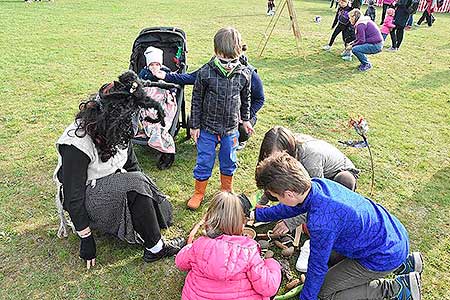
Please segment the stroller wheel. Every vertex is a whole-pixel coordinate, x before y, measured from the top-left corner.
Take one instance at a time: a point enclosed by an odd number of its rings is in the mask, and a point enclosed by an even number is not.
[[[171,153],[162,153],[158,161],[157,166],[158,169],[163,170],[170,168],[173,163],[175,159],[175,154]]]

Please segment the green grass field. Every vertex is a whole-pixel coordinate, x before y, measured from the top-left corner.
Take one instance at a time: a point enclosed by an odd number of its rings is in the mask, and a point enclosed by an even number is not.
[[[109,1],[63,0],[26,4],[21,1],[0,1],[0,78],[0,299],[180,299],[185,274],[177,270],[172,258],[146,265],[141,259],[142,249],[107,237],[97,238],[97,266],[88,272],[78,257],[78,238],[73,234],[63,241],[56,237],[58,221],[54,205],[54,187],[51,178],[57,160],[53,143],[73,118],[79,102],[127,68],[132,44],[141,28],[153,26],[178,26],[187,32],[190,70],[194,70],[206,62],[212,54],[212,36],[221,26],[232,25],[239,29],[249,47],[248,55],[265,83],[266,104],[260,113],[255,135],[239,155],[239,168],[236,175],[235,191],[249,193],[256,192],[253,176],[260,143],[265,132],[273,125],[284,125],[295,131],[311,134],[337,144],[337,140],[358,138],[346,125],[350,116],[365,115],[370,125],[369,139],[374,153],[376,185],[373,197],[400,218],[410,233],[411,249],[423,251],[426,265],[423,275],[423,299],[450,299],[450,278],[447,273],[450,267],[450,92],[450,16],[438,14],[435,26],[407,32],[401,50],[397,53],[384,52],[370,58],[375,68],[365,73],[358,73],[357,62],[342,62],[339,55],[342,47],[340,36],[331,52],[322,52],[321,47],[328,41],[333,16],[328,1],[318,0],[295,1],[302,37],[298,55],[286,12],[281,16],[262,59],[257,57],[257,49],[270,19],[265,14],[266,2],[262,0],[231,0],[227,1],[175,0]],[[169,237],[187,233],[206,209],[208,201],[198,212],[186,211],[185,203],[193,189],[192,171],[196,155],[193,141],[184,142],[182,130],[178,137],[176,162],[170,170],[158,171],[151,153],[137,146],[138,157],[145,172],[153,177],[162,190],[170,196],[175,208],[175,225],[163,233]],[[370,161],[366,149],[341,148],[363,171],[358,188],[360,193],[368,196],[370,189]],[[219,186],[217,167],[208,189],[207,201]],[[322,15],[322,24],[313,23],[314,15]]]

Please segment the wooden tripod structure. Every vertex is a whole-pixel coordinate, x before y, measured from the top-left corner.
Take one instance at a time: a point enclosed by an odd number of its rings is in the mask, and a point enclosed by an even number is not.
[[[284,0],[281,6],[281,8],[276,19],[272,18],[265,30],[264,37],[259,44],[258,49],[260,48],[262,41],[264,41],[264,44],[260,52],[258,57],[261,57],[263,53],[277,23],[285,7],[287,6],[291,23],[291,25],[295,38],[297,51],[300,54],[299,44],[301,36],[298,23],[297,18],[296,12],[293,4],[293,0]],[[269,34],[267,35],[269,28],[271,28]]]

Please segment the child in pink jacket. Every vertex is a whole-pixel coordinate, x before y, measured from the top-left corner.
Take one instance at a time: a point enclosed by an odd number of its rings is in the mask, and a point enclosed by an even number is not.
[[[175,261],[176,265],[180,270],[188,272],[182,294],[182,299],[191,300],[205,300],[209,299],[220,300],[231,299],[254,300],[259,299],[269,300],[271,296],[275,295],[281,282],[281,267],[273,258],[265,259],[261,258],[260,248],[257,242],[247,237],[242,235],[245,217],[239,198],[234,194],[227,192],[220,192],[213,199],[204,218],[204,230],[206,234],[196,240],[191,244],[186,245],[177,255]]]
[[[395,47],[396,43],[396,39],[394,31],[391,29],[395,28],[394,19],[395,13],[395,9],[391,8],[388,8],[386,14],[387,14],[384,20],[383,24],[381,28],[381,32],[383,37],[383,40],[386,40],[387,35],[390,34],[391,37],[392,47]]]

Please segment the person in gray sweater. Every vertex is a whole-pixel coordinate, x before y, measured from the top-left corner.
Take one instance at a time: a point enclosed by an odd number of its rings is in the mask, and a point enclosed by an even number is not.
[[[279,126],[275,126],[266,133],[262,142],[259,155],[258,163],[274,153],[284,151],[297,159],[304,167],[311,177],[326,178],[332,180],[341,184],[353,191],[355,190],[358,177],[359,171],[348,157],[345,156],[342,152],[332,145],[324,141],[305,134],[295,134],[285,127]],[[306,215],[298,215],[300,216],[284,220],[275,226],[274,232],[282,234],[292,231],[299,225],[306,222]],[[270,199],[269,195],[264,194],[258,204],[265,205]]]

